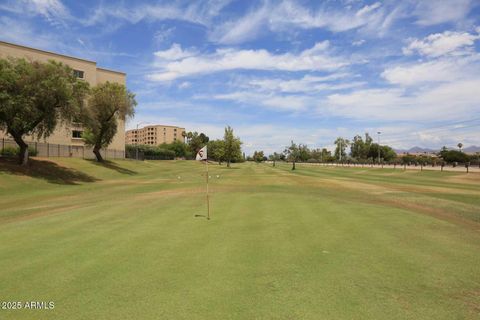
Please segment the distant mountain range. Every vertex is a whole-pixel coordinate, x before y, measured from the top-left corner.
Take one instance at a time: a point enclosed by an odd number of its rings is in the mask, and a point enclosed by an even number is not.
[[[395,152],[399,154],[408,153],[427,153],[437,152],[441,151],[438,149],[423,148],[416,146],[409,149],[395,149]],[[466,153],[473,153],[480,152],[480,146],[470,146],[468,147],[462,148],[462,151]],[[458,147],[446,147],[450,150],[458,150]]]

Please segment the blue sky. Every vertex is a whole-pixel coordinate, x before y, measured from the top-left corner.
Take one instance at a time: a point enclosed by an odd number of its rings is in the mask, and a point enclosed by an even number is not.
[[[454,146],[459,142],[467,145],[479,144],[480,110],[480,2],[475,0],[407,1],[238,1],[220,0],[198,1],[122,1],[0,0],[0,39],[29,46],[94,60],[101,66],[126,72],[128,88],[137,95],[138,106],[135,118],[128,122],[129,129],[143,122],[184,126],[189,131],[203,131],[212,138],[221,138],[225,125],[231,125],[244,142],[243,148],[248,154],[254,150],[281,151],[292,140],[313,147],[331,147],[335,138],[341,136],[350,138],[357,134],[382,132],[381,140],[397,148]]]

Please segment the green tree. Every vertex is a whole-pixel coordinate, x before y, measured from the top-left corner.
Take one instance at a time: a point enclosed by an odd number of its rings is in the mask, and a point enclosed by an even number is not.
[[[396,152],[389,146],[385,145],[384,145],[382,146],[381,147],[381,156],[383,159],[383,160],[388,162],[395,159],[397,156]]]
[[[215,140],[213,140],[208,142],[208,154],[210,158],[216,161],[218,161],[218,162],[220,166],[223,160],[224,162],[225,152],[224,141],[219,139]]]
[[[164,143],[160,145],[159,144],[159,148],[167,150],[170,150],[175,152],[175,156],[181,158],[186,158],[186,159],[190,158],[192,154],[190,152],[188,149],[188,146],[184,143],[178,140],[171,143]]]
[[[296,144],[292,141],[291,140],[291,145],[286,148],[284,152],[284,153],[289,161],[292,161],[292,169],[290,170],[296,170],[296,163],[299,159],[300,155],[300,150],[297,144]]]
[[[279,161],[281,159],[282,155],[276,152],[272,153],[274,154],[269,155],[269,158],[272,162],[273,160],[273,167],[277,166],[276,165],[276,161]]]
[[[468,155],[461,151],[455,150],[451,150],[443,149],[440,153],[440,155],[445,162],[450,163],[458,162],[459,163],[465,163],[469,161],[469,159]]]
[[[19,164],[27,165],[28,159],[28,145],[24,140],[24,136],[31,135],[38,138],[45,138],[52,134],[59,122],[69,123],[73,120],[84,100],[85,96],[88,92],[88,83],[80,81],[75,77],[71,68],[55,61],[50,61],[46,63],[36,62],[30,62],[24,59],[0,59],[0,130],[4,130],[11,135],[19,147]]]
[[[385,161],[390,161],[396,158],[397,156],[396,152],[389,146],[384,145],[380,145],[380,146],[376,143],[372,143],[369,149],[368,158],[374,159],[378,159],[379,148],[380,150],[380,158],[384,160]]]
[[[228,125],[225,129],[224,138],[224,156],[227,163],[227,167],[230,167],[230,163],[231,163],[233,159],[238,161],[242,158],[241,149],[241,145],[242,143],[239,138],[234,136],[234,134],[233,129],[229,126]]]
[[[357,159],[362,159],[363,157],[363,152],[365,148],[365,144],[362,137],[359,135],[357,135],[353,138],[353,142],[351,144],[351,157]]]
[[[119,119],[124,121],[129,117],[133,116],[135,107],[137,104],[134,94],[127,90],[125,86],[121,84],[106,82],[93,88],[87,106],[83,109],[82,116],[82,120],[85,130],[82,136],[86,144],[93,147],[93,153],[95,154],[97,161],[102,162],[103,158],[100,153],[101,149],[108,146],[113,139],[117,131],[118,123]]]
[[[348,147],[350,143],[348,139],[345,139],[341,137],[339,137],[335,140],[334,144],[336,145],[335,154],[335,158],[340,161],[341,161],[345,160],[347,156],[346,151],[347,145]]]
[[[369,134],[370,133],[365,133],[365,139],[362,152],[361,154],[361,158],[363,159],[367,159],[368,157],[369,151],[370,153],[370,148],[373,142],[373,140]]]
[[[363,160],[367,159],[370,152],[370,150],[373,140],[368,133],[365,133],[365,141],[360,135],[356,135],[353,139],[352,143],[351,144],[351,157],[356,159],[359,160]]]
[[[209,142],[209,137],[204,134],[205,133],[192,132],[188,132],[186,136],[187,138],[187,143],[192,153],[195,154]]]
[[[299,144],[298,148],[299,153],[299,157],[298,160],[304,162],[311,158],[311,153],[307,145],[301,144]]]
[[[254,161],[258,163],[262,162],[263,160],[264,162],[264,152],[262,151],[254,151],[253,158]]]

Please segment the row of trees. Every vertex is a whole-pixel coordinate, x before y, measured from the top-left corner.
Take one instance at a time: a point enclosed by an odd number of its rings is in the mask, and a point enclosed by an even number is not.
[[[459,150],[448,150],[445,146],[436,156],[420,155],[405,155],[398,157],[396,153],[390,146],[374,143],[370,135],[366,133],[364,138],[357,134],[351,141],[342,137],[337,138],[334,143],[335,145],[335,150],[333,154],[325,148],[319,149],[309,149],[307,145],[303,144],[297,144],[292,141],[290,145],[281,153],[275,152],[268,157],[275,167],[276,161],[288,161],[292,162],[292,170],[295,170],[295,166],[296,162],[332,162],[336,161],[354,163],[376,163],[381,162],[403,164],[430,164],[434,165],[458,163],[480,163],[480,154],[470,155],[465,154],[461,150],[462,145],[459,143]],[[252,157],[248,156],[246,160],[259,162],[268,160],[263,151],[255,151]]]
[[[275,163],[280,160],[293,162],[292,169],[295,170],[295,162],[332,162],[336,161],[345,162],[362,162],[389,161],[396,158],[396,154],[390,146],[376,144],[367,132],[364,140],[360,135],[356,135],[352,141],[339,136],[334,143],[336,147],[333,154],[325,148],[310,149],[306,144],[297,144],[292,141],[290,145],[281,153],[273,153],[267,158]],[[253,157],[247,158],[247,160],[262,161],[267,159],[263,155],[263,151],[255,151]],[[348,147],[350,150],[348,153]]]
[[[239,162],[243,162],[243,156],[241,150],[241,145],[242,143],[239,137],[235,136],[233,130],[229,125],[225,129],[223,139],[219,139],[210,141],[207,146],[209,159],[216,161],[220,164],[223,162],[227,162],[227,167],[230,167],[231,163]]]
[[[75,77],[73,69],[59,62],[51,61],[44,63],[36,61],[32,62],[22,59],[0,59],[0,129],[11,135],[19,147],[19,163],[26,165],[28,161],[28,145],[25,141],[25,136],[33,136],[37,138],[46,138],[51,135],[59,124],[67,125],[73,122],[80,123],[85,129],[83,136],[86,144],[93,147],[93,151],[98,161],[104,161],[99,151],[110,144],[117,131],[118,120],[123,120],[133,115],[136,103],[134,95],[121,84],[107,82],[90,88],[88,83]]]
[[[334,143],[336,147],[333,154],[325,148],[310,149],[306,144],[297,144],[292,141],[290,145],[281,153],[275,152],[268,157],[275,167],[276,161],[288,161],[292,162],[292,170],[295,170],[295,166],[296,162],[332,162],[336,161],[345,162],[363,162],[390,161],[397,156],[394,150],[390,147],[386,145],[380,145],[374,142],[367,132],[364,140],[360,135],[356,135],[352,141],[339,136]],[[252,157],[248,157],[247,160],[259,162],[267,160],[263,151],[255,151]],[[351,150],[348,152],[348,147]]]
[[[379,145],[378,143],[374,143],[370,135],[366,132],[364,140],[359,134],[355,136],[352,141],[341,137],[337,138],[334,143],[336,147],[334,155],[336,160],[341,161],[362,161],[364,162],[368,160],[375,162],[386,161],[388,162],[397,157],[396,153],[390,146],[384,145]],[[350,153],[347,155],[347,148],[350,148]]]
[[[186,143],[179,141],[167,144],[162,144],[158,146],[132,145],[126,147],[127,151],[132,154],[138,150],[148,157],[159,159],[171,159],[175,158],[194,159],[197,153],[203,146],[207,145],[209,159],[220,162],[218,163],[226,162],[228,167],[230,167],[230,163],[243,161],[243,157],[241,151],[241,142],[240,138],[235,136],[232,128],[228,125],[225,129],[223,139],[211,140],[204,133],[192,132],[185,133]]]

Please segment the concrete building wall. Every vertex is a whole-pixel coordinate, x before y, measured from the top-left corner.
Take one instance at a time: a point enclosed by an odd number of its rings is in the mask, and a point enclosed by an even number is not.
[[[185,128],[175,126],[161,125],[152,125],[142,128],[138,129],[129,130],[126,133],[126,138],[125,143],[133,145],[137,144],[150,145],[159,145],[163,143],[171,143],[175,141],[179,141],[186,142],[182,134],[185,132]]]
[[[46,62],[50,60],[61,62],[69,66],[74,70],[83,71],[84,79],[92,86],[108,81],[126,85],[126,74],[124,73],[105,69],[97,67],[96,62],[54,53],[0,41],[0,58],[14,57],[15,58],[24,58],[31,61],[37,61]],[[83,131],[82,127],[77,124],[59,124],[54,132],[46,139],[42,139],[38,140],[34,137],[25,137],[25,141],[35,141],[76,146],[84,146],[83,140],[75,135],[74,131]],[[125,122],[119,119],[117,133],[108,149],[125,150]],[[5,132],[0,131],[0,138],[9,138]]]

